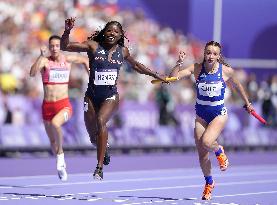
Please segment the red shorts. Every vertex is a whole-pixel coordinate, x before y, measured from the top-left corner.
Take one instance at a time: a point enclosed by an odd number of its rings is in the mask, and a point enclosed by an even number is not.
[[[72,112],[72,108],[71,104],[69,100],[69,98],[65,98],[54,102],[49,102],[44,100],[42,106],[42,112],[43,120],[47,121],[51,121],[58,112],[65,108],[67,108],[69,111],[71,116]]]

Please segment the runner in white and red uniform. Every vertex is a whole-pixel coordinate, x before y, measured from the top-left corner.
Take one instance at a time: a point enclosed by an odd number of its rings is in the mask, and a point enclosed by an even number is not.
[[[30,72],[30,76],[33,77],[39,72],[41,72],[42,79],[44,91],[44,97],[42,107],[42,114],[46,131],[50,141],[52,150],[55,155],[57,155],[57,169],[59,178],[63,181],[67,181],[66,164],[64,158],[64,154],[62,146],[63,136],[61,127],[65,122],[69,120],[72,114],[72,107],[69,100],[68,95],[68,85],[71,67],[71,63],[76,63],[83,64],[89,73],[89,65],[88,58],[84,56],[80,55],[62,55],[60,48],[60,37],[55,35],[49,38],[49,46],[50,56],[45,57],[46,47],[42,47],[40,56],[36,60],[32,66]]]
[[[65,56],[61,54],[61,58],[60,62],[56,62],[51,59],[51,57],[48,57],[48,62],[44,69],[41,70],[42,80],[45,87],[49,85],[61,85],[65,84],[67,87],[69,80],[70,68],[70,64],[66,62]],[[68,95],[66,98],[60,99],[56,101],[48,101],[44,99],[42,106],[42,112],[43,120],[47,121],[51,121],[54,117],[59,112],[63,109],[68,109],[68,112],[65,112],[65,114],[71,116],[72,112],[72,107],[69,100]]]

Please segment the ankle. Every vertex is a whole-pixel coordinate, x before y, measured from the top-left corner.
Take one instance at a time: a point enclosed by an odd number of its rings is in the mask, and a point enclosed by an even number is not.
[[[223,151],[221,147],[219,146],[217,150],[214,151],[216,156],[219,156],[222,152],[223,154]]]
[[[64,153],[61,153],[56,155],[58,161],[61,161],[59,160],[64,161]]]
[[[57,164],[57,168],[64,167],[65,167],[65,164],[64,153],[60,154],[57,154],[56,159]]]
[[[102,170],[103,168],[103,166],[102,166],[98,164],[97,163],[96,169],[98,169]]]
[[[206,183],[207,184],[212,185],[213,184],[213,180],[212,176],[204,176]]]

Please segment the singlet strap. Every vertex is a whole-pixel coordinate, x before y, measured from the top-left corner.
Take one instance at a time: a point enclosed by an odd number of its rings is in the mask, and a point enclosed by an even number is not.
[[[221,79],[223,79],[223,73],[222,64],[219,64],[219,71]]]
[[[61,62],[64,62],[66,65],[66,56],[65,55],[61,55]]]
[[[204,65],[204,63],[201,63],[201,70],[198,76],[197,77],[196,81],[198,81],[200,76],[204,73],[206,73]]]

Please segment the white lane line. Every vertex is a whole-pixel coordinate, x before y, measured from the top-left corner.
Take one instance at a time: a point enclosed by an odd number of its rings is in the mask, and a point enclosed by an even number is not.
[[[119,203],[128,201],[130,199],[113,199],[114,202],[118,202]]]
[[[222,198],[226,197],[241,196],[245,196],[254,195],[269,194],[273,194],[277,193],[277,189],[276,191],[272,191],[256,192],[243,193],[237,194],[231,194],[216,196],[212,196],[215,198]]]
[[[190,188],[201,187],[204,185],[202,184],[198,184],[196,185],[177,186],[165,187],[156,187],[148,188],[133,189],[119,190],[115,190],[105,191],[93,192],[90,194],[98,194],[115,193],[130,192],[145,191],[160,190],[179,189]],[[277,180],[259,180],[255,181],[251,180],[252,181],[245,181],[233,182],[221,183],[217,183],[217,186],[227,186],[240,185],[259,184],[265,184],[276,183],[277,186]]]
[[[156,181],[174,180],[191,179],[196,179],[200,178],[200,175],[188,175],[186,176],[181,176],[161,177],[141,178],[140,178],[112,180],[104,180],[100,182],[98,181],[88,181],[82,182],[60,183],[44,184],[24,185],[21,186],[25,188],[36,187],[42,187],[61,186],[67,186],[78,185],[97,184],[117,183],[136,182]],[[255,172],[247,173],[243,172],[239,173],[232,173],[227,175],[217,174],[212,175],[219,178],[222,177],[227,178],[225,177],[230,177],[239,176],[237,177],[244,176],[255,176],[260,175],[264,176],[269,175],[277,175],[277,171],[265,171],[261,172]],[[12,187],[6,187],[9,188],[14,188]],[[5,187],[0,187],[3,188]]]
[[[107,176],[120,175],[135,175],[142,174],[157,173],[161,174],[163,173],[165,174],[169,172],[179,173],[177,172],[183,173],[187,173],[191,171],[194,172],[196,171],[200,173],[200,168],[196,167],[194,168],[184,168],[166,169],[162,169],[142,170],[133,170],[125,171],[105,172],[106,177]],[[240,170],[246,170],[250,169],[257,170],[261,169],[262,170],[275,170],[277,169],[277,165],[267,164],[263,165],[243,165],[233,166],[229,168],[231,169],[240,172]],[[23,179],[21,180],[32,179],[51,178],[55,177],[56,179],[56,175],[37,175],[35,176],[26,176],[6,177],[0,177],[0,180],[16,180]],[[91,173],[78,173],[76,174],[70,174],[70,176],[83,177],[81,176],[86,177],[91,175]]]
[[[166,174],[169,172],[178,172],[182,173],[192,171],[199,170],[200,173],[200,169],[198,167],[196,168],[183,168],[165,169],[160,169],[142,170],[135,170],[123,171],[105,172],[106,177],[108,174],[109,176],[116,175],[134,175],[141,174],[158,173],[162,173]],[[56,175],[38,175],[34,176],[25,176],[7,177],[0,177],[0,180],[17,180],[22,179],[24,180],[28,179],[32,179],[50,178],[55,177],[56,179]],[[82,177],[86,177],[91,175],[91,173],[76,173],[74,174],[70,174],[70,176]],[[277,165],[276,168],[277,170]]]
[[[91,199],[86,200],[88,201],[96,201],[104,199],[102,198],[95,198]]]

